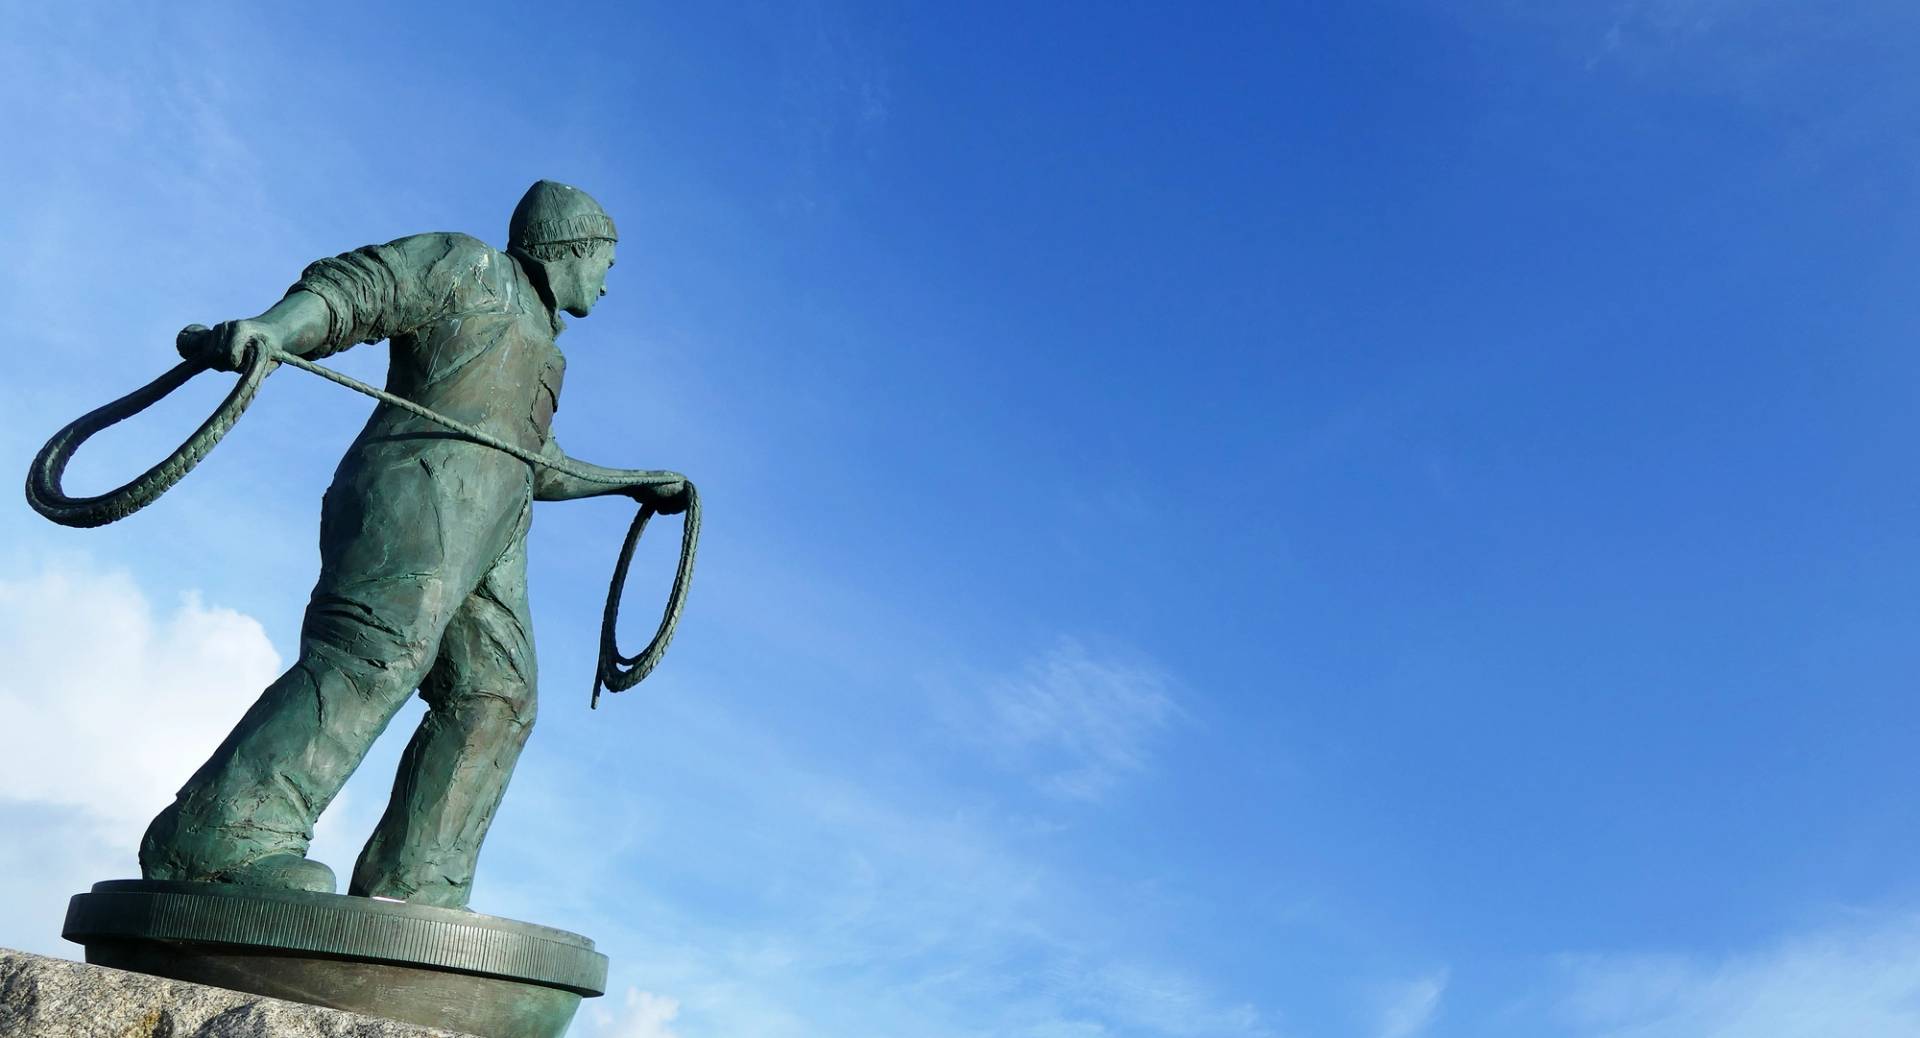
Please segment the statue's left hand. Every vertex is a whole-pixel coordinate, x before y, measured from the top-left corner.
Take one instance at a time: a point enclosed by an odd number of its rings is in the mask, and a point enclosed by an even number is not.
[[[688,508],[688,484],[683,480],[677,480],[669,483],[655,484],[636,484],[628,488],[627,494],[643,504],[652,506],[658,514],[671,515],[683,512]]]

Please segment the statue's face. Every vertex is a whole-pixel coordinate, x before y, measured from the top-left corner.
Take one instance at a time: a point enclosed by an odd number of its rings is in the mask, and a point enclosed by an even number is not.
[[[567,256],[547,264],[549,283],[557,306],[575,317],[587,317],[600,297],[606,294],[605,282],[608,270],[613,266],[615,258],[615,244],[604,242],[583,257]]]

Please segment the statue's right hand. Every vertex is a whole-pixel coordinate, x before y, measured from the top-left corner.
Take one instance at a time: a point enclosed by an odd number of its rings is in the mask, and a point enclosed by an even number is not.
[[[235,320],[221,323],[210,329],[197,324],[187,326],[176,336],[176,349],[184,359],[199,361],[216,370],[237,371],[245,364],[249,348],[271,349],[276,346],[276,337],[266,325],[256,320]]]

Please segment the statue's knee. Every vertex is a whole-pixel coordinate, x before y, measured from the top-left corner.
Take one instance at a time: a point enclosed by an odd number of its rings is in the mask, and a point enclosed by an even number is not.
[[[517,744],[525,741],[533,726],[537,715],[537,703],[532,689],[525,687],[504,687],[467,690],[457,696],[458,709],[472,717],[482,726],[500,733]]]
[[[504,696],[502,700],[507,716],[504,721],[516,734],[523,742],[533,727],[537,717],[537,701],[531,686],[517,688]]]
[[[349,648],[333,643],[308,639],[304,641],[295,668],[312,695],[324,703],[339,704],[356,701],[371,704],[397,704],[404,701],[419,685],[430,666],[427,651],[393,644],[382,651],[370,651],[366,645]]]
[[[336,664],[357,672],[374,673],[411,688],[418,684],[431,665],[445,624],[446,609],[439,581],[427,581],[412,598],[395,597],[376,606],[346,595],[317,595],[309,604],[302,629],[303,655],[308,647],[316,648]]]

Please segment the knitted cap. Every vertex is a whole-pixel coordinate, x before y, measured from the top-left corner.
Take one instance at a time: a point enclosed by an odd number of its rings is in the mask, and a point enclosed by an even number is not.
[[[615,225],[598,203],[583,191],[571,186],[548,180],[540,180],[531,186],[515,208],[509,223],[509,248],[592,239],[618,240]]]

